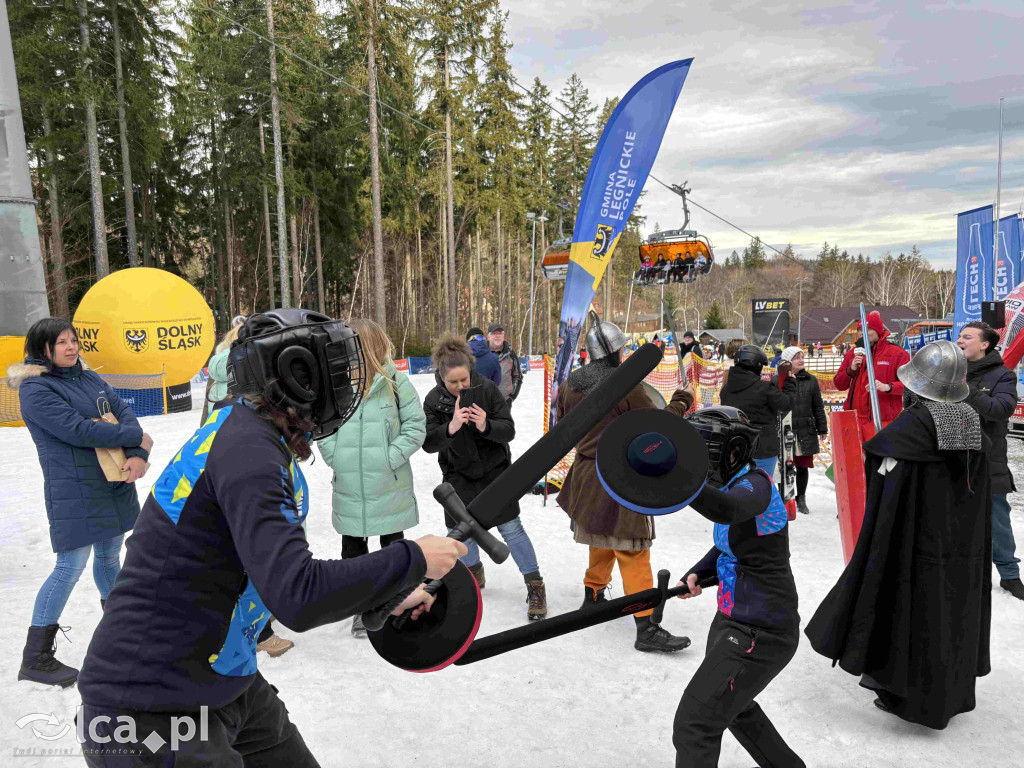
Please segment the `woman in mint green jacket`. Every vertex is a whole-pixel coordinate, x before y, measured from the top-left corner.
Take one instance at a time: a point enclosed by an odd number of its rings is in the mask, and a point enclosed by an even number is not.
[[[373,321],[353,317],[349,324],[359,335],[366,364],[367,391],[355,414],[337,433],[317,443],[321,454],[334,473],[332,503],[334,528],[342,535],[342,559],[368,554],[368,536],[379,536],[382,548],[404,537],[402,532],[418,524],[418,511],[410,459],[422,446],[426,433],[424,412],[414,386],[405,374],[398,372],[392,360],[393,346],[385,332]],[[363,633],[360,617],[356,616],[353,623],[353,634]]]

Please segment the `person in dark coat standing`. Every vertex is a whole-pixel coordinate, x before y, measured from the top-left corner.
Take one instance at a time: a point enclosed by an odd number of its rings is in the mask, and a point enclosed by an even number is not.
[[[818,379],[806,370],[803,350],[797,346],[790,346],[783,350],[780,361],[791,364],[792,368],[791,378],[796,386],[793,395],[792,423],[796,438],[796,455],[794,460],[797,474],[797,509],[800,513],[809,514],[809,509],[806,502],[806,492],[809,480],[809,472],[813,465],[814,456],[820,451],[818,436],[828,434],[828,426]],[[778,387],[779,374],[775,374],[771,381],[773,386]]]
[[[509,444],[515,436],[515,428],[508,404],[498,388],[474,369],[474,357],[466,343],[454,338],[446,338],[439,343],[433,354],[436,385],[425,397],[423,407],[426,418],[426,437],[422,448],[428,453],[437,453],[444,481],[452,485],[462,501],[467,505],[511,464]],[[518,499],[511,499],[508,505],[515,513],[508,522],[496,525],[526,583],[529,620],[543,619],[547,613],[545,585],[540,572],[534,547],[519,518]],[[484,567],[476,543],[471,538],[465,542],[469,552],[461,559],[473,574],[482,589],[485,585]],[[446,524],[451,530],[458,523],[446,514]],[[467,394],[472,400],[472,406],[460,407]]]
[[[488,328],[488,333],[487,337],[490,350],[495,354],[499,362],[501,378],[499,389],[511,408],[512,403],[518,395],[522,385],[523,371],[519,358],[506,339],[503,326],[499,323],[491,323]]]
[[[69,321],[46,317],[32,325],[25,339],[25,363],[8,368],[9,381],[19,392],[22,415],[37,450],[44,479],[44,493],[52,547],[58,563],[37,594],[18,679],[65,686],[75,683],[79,671],[55,659],[54,642],[62,612],[93,551],[93,575],[103,604],[120,572],[120,555],[124,534],[132,529],[141,510],[134,483],[145,474],[153,440],[144,433],[131,409],[100,376],[81,367],[77,334]],[[123,448],[127,461],[120,469],[127,474],[124,482],[107,480],[97,458],[96,448]],[[98,420],[107,407],[119,423],[113,424]]]
[[[764,351],[753,345],[743,345],[735,354],[733,367],[721,392],[721,404],[737,408],[743,412],[752,423],[760,429],[761,434],[752,457],[757,466],[773,476],[779,453],[778,426],[777,418],[792,409],[795,385],[789,378],[790,365],[781,366],[779,372],[783,380],[782,388],[761,379],[761,371],[768,361]]]
[[[970,393],[965,401],[978,411],[985,434],[993,442],[989,460],[992,500],[993,559],[1000,577],[1000,587],[1019,599],[1024,600],[1024,586],[1021,582],[1013,532],[1010,520],[1010,506],[1006,494],[1017,491],[1007,461],[1007,441],[1008,421],[1017,404],[1017,378],[1014,372],[1005,366],[996,346],[999,333],[982,321],[965,324],[956,343],[964,353],[968,363],[967,381]]]
[[[704,358],[701,348],[694,335],[694,331],[685,331],[682,337],[682,342],[679,346],[679,358],[685,357],[688,353],[692,353],[694,357]]]
[[[804,629],[814,650],[861,678],[860,685],[876,692],[875,706],[904,720],[943,730],[953,716],[975,709],[975,679],[988,673],[991,608],[991,501],[988,456],[989,443],[975,409],[961,401],[968,396],[967,361],[952,341],[930,342],[898,371],[912,404],[874,438],[865,443],[867,495],[863,524],[852,557],[842,575]]]
[[[474,327],[467,332],[466,340],[475,359],[475,370],[481,376],[487,379],[500,389],[502,381],[501,368],[499,358],[491,349],[482,329]]]
[[[654,586],[650,552],[655,534],[653,517],[640,514],[620,505],[604,489],[599,479],[596,463],[596,449],[604,430],[618,417],[633,409],[655,407],[642,386],[638,385],[577,443],[575,457],[558,496],[558,503],[569,517],[574,540],[589,547],[589,566],[584,576],[584,609],[606,601],[606,591],[611,582],[613,568],[617,563],[626,594],[634,594]],[[573,371],[557,391],[556,416],[560,421],[618,368],[627,339],[615,323],[600,322],[589,330],[585,341],[593,360],[587,367]],[[690,645],[689,637],[673,635],[651,619],[652,609],[634,614],[637,631],[634,648],[641,651],[673,652],[682,650]],[[676,391],[669,408],[681,416],[692,406],[694,399],[692,389]]]

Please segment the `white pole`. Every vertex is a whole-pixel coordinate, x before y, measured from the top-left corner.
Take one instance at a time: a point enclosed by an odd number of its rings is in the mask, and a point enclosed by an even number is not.
[[[994,241],[993,278],[993,300],[998,300],[998,274],[1000,233],[1001,177],[1002,137],[1003,132],[1002,128],[1003,104],[1004,99],[1002,96],[999,100],[999,129],[997,175],[997,192],[995,212]]]
[[[628,301],[627,306],[627,311],[626,315],[625,324],[623,331],[624,334],[628,334],[628,326],[630,314],[632,296],[635,282],[631,279],[630,285],[630,289]]]
[[[529,309],[530,318],[528,348],[527,355],[529,356],[533,354],[532,348],[533,332],[534,306],[535,295],[534,290],[535,268],[536,238],[536,218],[533,218],[531,265],[530,296],[530,311]]]

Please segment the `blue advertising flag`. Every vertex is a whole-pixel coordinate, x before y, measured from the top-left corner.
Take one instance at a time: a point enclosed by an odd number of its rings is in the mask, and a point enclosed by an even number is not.
[[[1018,241],[1019,236],[1018,217],[1016,213],[1001,219],[999,234],[999,256],[995,274],[996,300],[1001,300],[1021,282],[1021,256]],[[980,227],[982,246],[988,258],[987,264],[995,263],[994,244],[995,223],[990,220]],[[993,285],[993,275],[990,268],[985,275],[988,286]]]
[[[957,337],[964,324],[981,319],[981,302],[992,299],[992,233],[993,207],[989,205],[957,215],[957,255],[955,304],[953,336]],[[987,249],[981,229],[988,224]]]
[[[594,153],[582,192],[574,228],[560,320],[559,339],[561,343],[557,356],[551,400],[550,424],[555,422],[554,411],[558,386],[568,375],[590,303],[633,208],[643,189],[659,150],[670,117],[693,59],[670,62],[649,73],[633,86],[616,107],[604,128]]]

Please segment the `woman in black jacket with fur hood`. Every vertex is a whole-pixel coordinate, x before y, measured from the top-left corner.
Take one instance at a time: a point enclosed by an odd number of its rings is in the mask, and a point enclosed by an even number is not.
[[[439,343],[433,355],[437,384],[427,395],[423,403],[427,432],[423,447],[427,453],[437,453],[444,480],[452,485],[463,502],[467,505],[511,464],[509,444],[516,434],[508,403],[494,384],[476,373],[473,353],[465,342],[456,338],[446,338]],[[497,530],[508,545],[512,556],[527,585],[528,616],[530,620],[543,619],[547,614],[545,589],[532,543],[524,529],[518,514],[518,500],[513,500],[515,515],[510,521],[497,525]],[[461,558],[473,574],[482,589],[485,583],[484,570],[476,542],[467,540],[468,554]],[[446,514],[446,523],[450,530],[457,523]],[[472,401],[468,408],[459,406]]]

